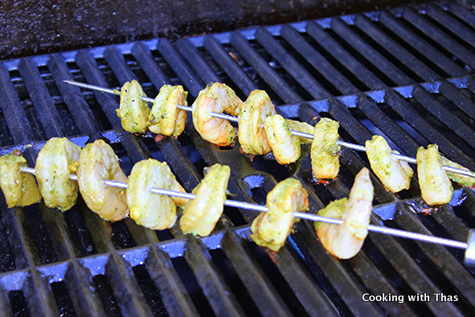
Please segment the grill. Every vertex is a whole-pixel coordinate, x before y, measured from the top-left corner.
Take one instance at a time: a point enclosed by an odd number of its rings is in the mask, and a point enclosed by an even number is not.
[[[20,148],[32,167],[40,149],[48,138],[65,135],[80,146],[99,137],[108,140],[121,160],[121,165],[127,175],[136,162],[151,157],[167,162],[186,190],[190,191],[201,181],[203,167],[217,163],[230,165],[232,172],[229,187],[234,199],[264,204],[266,194],[281,180],[291,176],[301,180],[309,193],[310,212],[314,213],[333,200],[347,196],[357,171],[369,164],[365,155],[343,148],[339,178],[326,186],[313,183],[308,145],[303,147],[301,160],[294,164],[282,167],[270,158],[256,157],[252,162],[239,152],[239,147],[218,148],[202,140],[188,120],[184,135],[155,142],[153,135],[137,136],[122,131],[116,112],[119,98],[66,85],[62,80],[76,80],[104,87],[117,87],[129,80],[138,79],[148,96],[155,96],[163,84],[182,84],[190,93],[190,103],[208,82],[218,81],[229,84],[243,100],[254,88],[266,89],[281,115],[313,124],[321,117],[330,117],[340,122],[342,140],[362,144],[374,134],[387,136],[393,149],[414,157],[418,148],[435,142],[448,158],[475,170],[475,107],[475,15],[461,3],[448,2],[411,6],[395,9],[180,39],[173,43],[164,38],[4,61],[0,62],[0,155]],[[179,228],[157,232],[138,226],[129,219],[115,223],[107,223],[88,210],[81,198],[70,211],[63,213],[40,204],[24,208],[8,209],[1,195],[0,248],[0,315],[71,316],[229,315],[408,315],[441,316],[472,315],[475,310],[475,279],[472,271],[462,265],[463,251],[376,234],[369,235],[361,252],[349,261],[339,261],[327,253],[316,239],[312,223],[303,220],[278,254],[268,253],[250,240],[249,224],[257,213],[226,207],[214,233],[203,239],[183,235]],[[417,181],[413,179],[410,190],[394,195],[387,192],[372,174],[376,193],[371,223],[465,241],[470,227],[474,227],[475,194],[471,189],[457,187],[451,203],[428,215],[421,215],[420,211],[428,208],[421,199]],[[404,301],[362,301],[363,294],[404,295]],[[429,295],[430,301],[409,301],[409,295]],[[450,296],[458,301],[445,301]]]

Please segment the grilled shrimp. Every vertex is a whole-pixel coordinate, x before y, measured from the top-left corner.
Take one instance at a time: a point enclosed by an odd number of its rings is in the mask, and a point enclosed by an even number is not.
[[[385,139],[381,136],[374,135],[371,141],[366,141],[366,152],[372,169],[378,177],[385,187],[385,188],[391,192],[396,193],[404,189],[409,189],[411,177],[413,176],[413,172],[406,162],[401,162],[392,155],[391,149]],[[405,163],[405,166],[404,166],[400,163]]]
[[[289,178],[278,183],[272,191],[267,195],[266,204],[269,208],[267,212],[263,212],[259,216],[255,218],[251,226],[251,239],[260,246],[266,247],[277,252],[285,243],[286,239],[290,233],[294,224],[300,220],[299,218],[294,218],[293,212],[302,212],[308,210],[308,194],[299,181],[293,178]]]
[[[121,89],[120,98],[120,108],[116,110],[117,114],[121,119],[121,122],[123,129],[131,133],[145,133],[148,126],[148,119],[150,110],[146,102],[141,99],[146,96],[140,84],[136,80],[132,80],[132,82],[126,82]]]
[[[185,92],[181,85],[176,86],[168,85],[164,85],[155,99],[148,118],[149,122],[149,130],[157,134],[162,134],[168,136],[179,136],[183,131],[185,127],[186,117],[186,111],[177,108],[178,105],[182,105],[187,106],[187,102],[186,100],[188,92]]]
[[[239,115],[239,122],[238,120],[239,131],[238,135],[240,144],[244,153],[255,155],[263,155],[268,153],[272,150],[268,142],[266,132],[263,124],[266,117],[271,116],[275,114],[275,108],[266,92],[262,90],[253,90],[245,102],[244,102]]]
[[[12,152],[11,154],[7,154],[0,157],[0,186],[3,192],[8,208],[12,208],[17,206],[24,207],[38,202],[42,199],[40,193],[33,175],[20,171],[20,168],[24,167],[28,167],[26,163],[26,159],[19,153]]]
[[[339,122],[326,118],[322,118],[315,127],[314,132],[314,137],[311,148],[311,157],[313,174],[318,179],[334,179],[338,174],[340,166],[339,157],[340,146],[336,142],[339,136],[338,134]]]
[[[446,171],[448,177],[453,181],[462,185],[462,186],[471,187],[475,185],[475,178],[473,177],[466,176],[451,172]],[[443,156],[440,156],[441,162],[444,165],[468,171],[470,171],[469,169],[457,163],[450,160]]]
[[[46,205],[51,208],[58,207],[63,211],[69,210],[76,202],[78,194],[78,184],[76,181],[69,179],[70,172],[74,172],[75,165],[79,159],[81,148],[65,138],[50,138],[39,153],[37,159],[35,169],[35,173],[38,183],[40,191]]]
[[[296,120],[287,119],[285,120],[289,128],[292,130],[298,131],[314,135],[314,127],[311,125],[305,122],[296,121]],[[304,137],[299,137],[300,142],[301,144],[305,144],[312,143],[312,139],[311,139]]]
[[[222,215],[226,198],[226,191],[230,174],[230,170],[229,166],[216,164],[211,166],[208,172],[198,186],[192,192],[196,194],[196,198],[187,202],[183,211],[183,215],[180,221],[180,228],[185,233],[202,236],[208,236],[215,227],[217,222]]]
[[[420,186],[422,199],[429,205],[440,205],[450,202],[453,192],[453,188],[451,182],[442,166],[441,157],[438,151],[438,146],[434,144],[428,146],[427,150],[422,147],[419,148],[417,152],[417,164],[418,178]]]
[[[289,164],[298,160],[301,154],[301,148],[299,138],[296,136],[291,134],[289,127],[283,117],[279,115],[272,115],[274,116],[267,117],[264,124],[268,141],[272,149],[276,161],[281,164]]]
[[[91,211],[95,212],[102,218],[109,221],[118,221],[124,218],[128,213],[125,189],[108,186],[104,184],[103,180],[109,180],[127,183],[127,179],[119,164],[118,159],[113,150],[110,146],[102,140],[97,140],[93,143],[88,145],[83,149],[79,158],[79,165],[77,170],[78,182],[83,199]]]
[[[363,244],[368,232],[367,228],[369,224],[372,210],[373,192],[373,186],[370,179],[368,168],[363,168],[357,175],[348,199],[344,198],[330,203],[326,208],[319,210],[318,215],[332,218],[341,219],[344,221],[342,225],[337,225],[315,222],[314,226],[318,237],[325,249],[330,253],[340,259],[347,259],[351,258],[357,254],[361,248]]]
[[[127,189],[127,203],[130,210],[130,218],[140,225],[156,230],[163,230],[172,227],[176,221],[177,216],[175,203],[185,205],[187,200],[149,192],[151,188],[167,189],[185,192],[182,186],[177,182],[168,165],[164,162],[162,163],[152,158],[147,160],[143,160],[134,165],[130,176]]]
[[[233,90],[224,84],[219,83],[215,83],[210,86],[208,86],[200,92],[198,97],[192,105],[192,114],[194,127],[204,140],[220,146],[228,146],[233,142],[236,134],[234,127],[226,120],[214,117],[210,114],[213,112],[220,113],[224,111],[235,116],[239,115],[242,103]]]

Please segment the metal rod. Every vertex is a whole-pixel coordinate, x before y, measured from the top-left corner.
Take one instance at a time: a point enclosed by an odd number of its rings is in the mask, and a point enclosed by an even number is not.
[[[120,92],[117,90],[108,89],[97,86],[69,80],[64,80],[65,83],[76,86],[84,88],[112,94],[120,95]],[[475,172],[468,170],[461,169],[443,165],[443,167],[446,171],[455,173],[466,176],[473,177],[475,178]],[[350,143],[338,140],[336,143],[341,146],[359,151],[366,151],[365,146]],[[234,122],[238,122],[238,118],[230,115],[219,113],[211,112],[212,116]],[[416,164],[417,160],[414,158],[407,156],[393,153],[393,156],[399,160],[406,161],[406,162]],[[314,139],[314,135],[290,129],[290,131],[293,135],[310,139]],[[188,106],[178,105],[179,109],[191,112],[192,108]],[[146,97],[142,97],[142,100],[151,103],[155,102],[153,98]]]
[[[373,225],[369,224],[367,228],[369,231],[415,240],[427,242],[435,244],[447,246],[455,248],[466,249],[468,248],[468,243],[460,241],[436,237],[418,233],[411,232],[403,230]],[[338,225],[342,224],[344,220],[320,216],[318,215],[299,212],[293,212],[295,217],[316,222],[321,222]],[[224,203],[225,206],[233,207],[256,211],[263,212],[268,212],[268,207],[266,206],[227,199]],[[152,193],[188,199],[195,199],[196,195],[191,193],[184,193],[171,190],[155,188],[149,189]],[[114,187],[123,188],[127,188],[127,183],[125,183],[109,180],[104,180],[104,184]],[[35,174],[35,169],[28,167],[21,167],[20,171]],[[73,174],[70,174],[69,179],[77,181],[77,175]]]

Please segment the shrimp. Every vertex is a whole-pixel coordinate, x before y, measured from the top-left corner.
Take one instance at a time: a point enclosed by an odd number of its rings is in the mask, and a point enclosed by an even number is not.
[[[424,201],[429,205],[440,205],[450,202],[453,192],[453,188],[450,180],[442,166],[441,157],[438,151],[438,146],[434,144],[428,146],[427,150],[422,147],[419,148],[417,152],[417,164],[418,178],[421,191],[421,195]]]
[[[453,181],[467,187],[473,187],[475,184],[475,179],[474,177],[466,176],[451,172],[446,171],[448,177]],[[470,171],[469,169],[461,165],[450,160],[443,156],[440,156],[441,162],[444,165],[468,171]]]
[[[127,203],[130,210],[130,218],[140,225],[156,230],[163,230],[172,227],[176,221],[177,216],[175,203],[185,206],[187,200],[179,198],[156,194],[150,192],[150,188],[168,189],[183,192],[185,191],[175,178],[166,162],[162,163],[153,159],[147,160],[143,160],[135,164],[129,177],[129,181],[127,189]]]
[[[301,219],[294,217],[294,212],[303,212],[307,210],[309,206],[308,201],[308,193],[302,186],[301,182],[293,178],[289,178],[280,182],[267,194],[266,203],[268,207],[268,211],[261,214],[255,218],[251,226],[251,239],[260,246],[265,247],[277,252],[285,243],[286,239],[290,233],[294,224]]]
[[[392,155],[391,149],[385,139],[381,136],[374,135],[371,141],[366,141],[366,152],[372,169],[383,184],[385,188],[391,192],[396,193],[404,189],[409,189],[410,185],[410,180],[414,173],[407,163],[405,162],[401,162]],[[402,164],[400,163],[405,163],[406,169]]]
[[[239,115],[241,108],[243,102],[239,99],[233,90],[224,84],[219,83],[215,83],[210,86],[208,86],[200,92],[198,97],[192,105],[192,114],[194,127],[204,140],[220,146],[229,146],[234,140],[236,132],[234,128],[227,120],[214,117],[210,114],[213,112],[220,113],[224,111],[235,116]]]
[[[339,122],[326,118],[322,118],[315,127],[314,132],[314,137],[311,148],[311,157],[313,174],[318,179],[333,179],[338,175],[340,166],[339,157],[340,146],[336,142],[339,136],[338,134]]]
[[[188,201],[183,211],[183,215],[180,221],[180,228],[184,233],[202,236],[208,236],[215,227],[217,222],[222,215],[226,198],[226,193],[228,182],[230,175],[230,166],[216,164],[211,166],[208,172],[200,183],[192,192],[196,195],[195,199]]]
[[[289,164],[299,160],[301,153],[301,148],[299,138],[296,136],[291,134],[289,127],[283,117],[279,115],[272,115],[274,116],[267,117],[264,124],[268,140],[273,152],[276,161],[281,164]]]
[[[286,119],[285,121],[290,129],[293,130],[310,134],[314,135],[314,127],[311,125],[305,122],[295,121],[297,120]],[[304,137],[299,137],[300,142],[301,144],[305,144],[312,143],[312,139]]]
[[[120,98],[120,108],[116,110],[117,114],[121,119],[121,122],[123,129],[131,133],[145,133],[148,127],[148,119],[150,110],[146,102],[141,99],[146,96],[140,84],[136,80],[132,80],[132,82],[126,82],[121,89]]]
[[[128,208],[126,198],[126,190],[122,188],[111,187],[104,184],[104,180],[109,180],[127,183],[127,178],[120,166],[118,159],[110,145],[101,140],[97,140],[93,143],[88,145],[83,149],[79,158],[79,165],[77,170],[78,182],[83,199],[90,210],[96,213],[102,218],[109,221],[118,221],[124,218],[128,213]]]
[[[238,120],[239,132],[238,134],[239,142],[244,153],[252,155],[263,155],[269,153],[272,149],[268,142],[266,132],[263,124],[266,117],[271,116],[275,114],[275,108],[266,92],[262,90],[253,90],[247,99],[243,104]]]
[[[75,165],[79,159],[81,148],[66,138],[53,138],[48,140],[38,155],[35,168],[35,173],[38,183],[40,192],[44,200],[46,206],[51,208],[58,207],[63,211],[69,210],[76,202],[78,194],[78,183],[69,178],[71,172],[74,172]]]
[[[148,118],[149,122],[149,130],[154,133],[169,136],[179,136],[184,131],[186,119],[187,118],[186,111],[178,109],[177,106],[180,105],[188,106],[186,99],[189,92],[184,91],[183,86],[179,85],[178,86],[164,85],[155,99]]]
[[[364,168],[355,176],[355,181],[348,198],[344,198],[330,203],[326,208],[319,210],[318,215],[343,220],[343,224],[337,225],[318,222],[314,224],[317,235],[322,244],[327,251],[338,258],[343,259],[348,259],[353,257],[360,251],[368,232],[367,228],[369,224],[372,211],[373,191],[373,186],[370,179],[369,170]]]
[[[28,206],[33,204],[39,202],[42,198],[33,175],[19,171],[23,167],[28,167],[26,159],[20,153],[12,152],[11,154],[7,154],[0,157],[0,186],[3,192],[8,208],[12,208],[17,206],[22,207]]]

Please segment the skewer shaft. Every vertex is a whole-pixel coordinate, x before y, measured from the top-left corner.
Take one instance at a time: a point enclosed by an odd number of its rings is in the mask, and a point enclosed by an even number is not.
[[[447,246],[455,248],[466,249],[468,248],[468,244],[464,242],[442,238],[391,228],[372,225],[368,225],[368,231],[374,232],[421,241]],[[295,217],[316,222],[323,222],[331,224],[339,225],[343,224],[343,220],[320,216],[314,214],[310,214],[299,212],[294,212]],[[268,212],[268,207],[266,206],[227,199],[224,203],[225,206],[240,208],[245,209],[262,212]],[[171,190],[155,188],[149,189],[152,193],[183,198],[186,199],[194,199],[197,195],[190,193],[184,193]],[[114,187],[123,188],[127,188],[128,184],[120,182],[108,180],[104,180],[104,184]],[[20,170],[28,173],[35,174],[35,168],[23,167]],[[78,181],[77,175],[73,174],[70,174],[69,179]]]
[[[65,83],[83,88],[88,89],[94,90],[106,93],[120,95],[119,91],[101,87],[84,83],[74,81],[64,80]],[[444,165],[443,167],[446,171],[455,173],[466,176],[473,177],[475,178],[475,173],[471,171],[452,167]],[[350,143],[338,140],[336,143],[341,146],[359,151],[366,151],[365,146]],[[212,112],[211,115],[215,117],[223,119],[234,122],[238,122],[238,118],[230,115],[219,113]],[[418,162],[415,158],[393,153],[394,157],[400,160],[415,164]],[[314,139],[314,135],[294,130],[290,130],[293,135],[310,139]],[[192,108],[188,106],[178,105],[179,109],[191,112]],[[155,102],[153,98],[146,97],[142,97],[142,100],[151,103]]]

